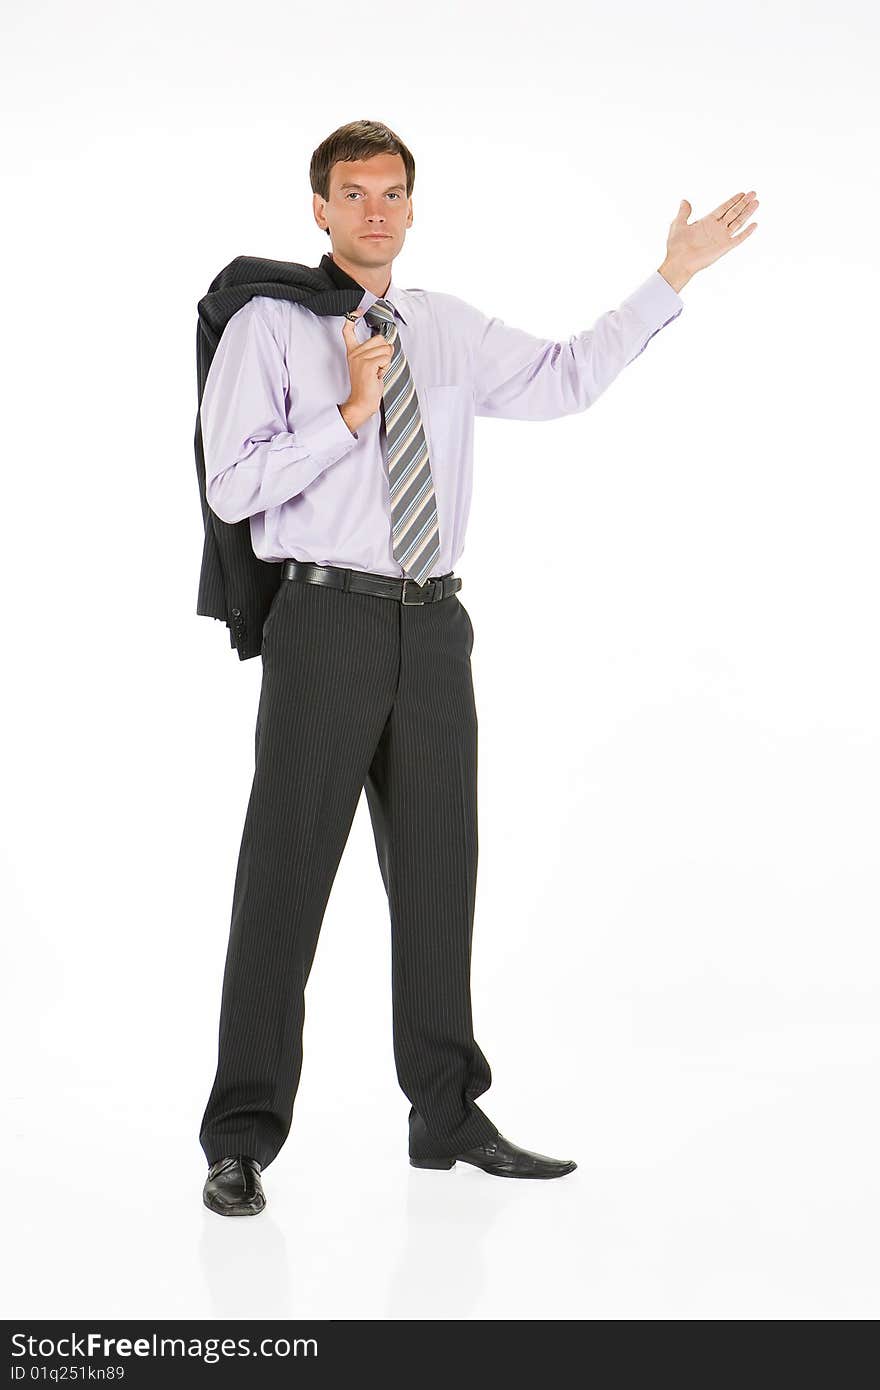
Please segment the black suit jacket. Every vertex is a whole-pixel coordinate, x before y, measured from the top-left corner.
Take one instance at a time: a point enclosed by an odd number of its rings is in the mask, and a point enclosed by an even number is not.
[[[226,621],[232,646],[242,661],[260,654],[262,647],[262,628],[281,579],[283,563],[262,561],[253,553],[249,518],[230,525],[211,512],[206,499],[206,475],[200,413],[197,413],[194,444],[205,533],[196,614]],[[207,375],[224,328],[233,314],[255,295],[282,298],[303,304],[316,314],[341,316],[359,306],[365,289],[333,262],[330,254],[324,254],[318,267],[246,256],[235,257],[211,282],[208,292],[198,303],[197,349],[198,404],[200,409]]]

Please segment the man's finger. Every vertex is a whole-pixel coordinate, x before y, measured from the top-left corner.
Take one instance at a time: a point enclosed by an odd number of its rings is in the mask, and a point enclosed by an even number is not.
[[[387,357],[389,363],[393,354],[391,347],[381,335],[377,335],[356,345],[350,353],[350,357],[378,358]]]
[[[719,220],[727,215],[741,201],[747,197],[742,191],[727,200],[723,203],[713,212],[712,216]]]
[[[746,240],[749,236],[758,226],[758,222],[752,222],[736,235],[731,238],[731,247],[735,246]]]

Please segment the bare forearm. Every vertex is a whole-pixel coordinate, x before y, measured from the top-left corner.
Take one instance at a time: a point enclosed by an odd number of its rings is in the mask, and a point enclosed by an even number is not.
[[[692,276],[684,268],[680,262],[667,258],[657,270],[676,292],[680,292]]]
[[[354,436],[360,428],[372,414],[377,412],[365,408],[350,400],[338,404],[338,411]]]

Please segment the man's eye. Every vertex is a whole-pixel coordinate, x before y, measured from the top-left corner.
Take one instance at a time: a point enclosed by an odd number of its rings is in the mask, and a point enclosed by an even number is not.
[[[346,198],[351,197],[356,197],[360,195],[356,191],[350,191],[346,196]],[[398,192],[393,192],[388,196],[393,196],[399,200],[401,196]]]

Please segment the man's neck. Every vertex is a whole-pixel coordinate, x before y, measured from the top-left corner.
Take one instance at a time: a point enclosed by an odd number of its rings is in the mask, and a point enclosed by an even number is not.
[[[328,254],[334,265],[341,270],[363,288],[380,298],[389,290],[392,278],[389,266],[372,268],[356,266],[334,251]]]

